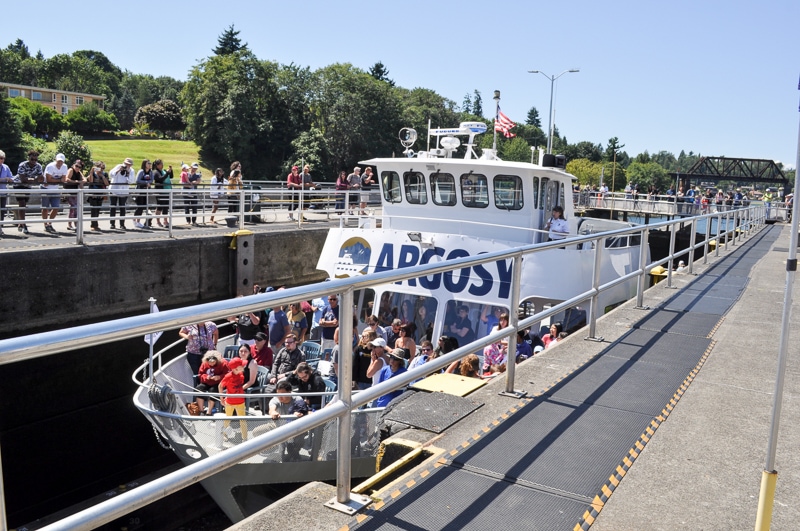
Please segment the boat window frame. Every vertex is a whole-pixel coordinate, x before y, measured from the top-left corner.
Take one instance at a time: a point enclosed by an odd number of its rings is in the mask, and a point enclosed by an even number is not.
[[[398,172],[391,170],[385,170],[381,172],[380,185],[382,189],[384,200],[389,203],[401,203],[402,201],[401,181]],[[394,185],[396,181],[396,186]]]
[[[458,199],[456,189],[456,182],[453,174],[436,171],[430,175],[431,199],[434,204],[440,206],[454,206],[458,204]],[[439,182],[440,178],[443,182],[449,179],[449,183],[452,187],[451,190],[443,193],[440,186]],[[441,198],[445,193],[449,194],[449,202],[442,202],[437,199]]]
[[[523,186],[521,177],[517,175],[505,174],[496,174],[493,179],[493,193],[495,208],[505,211],[520,210],[524,208]],[[505,206],[499,196],[503,194],[509,194],[510,192],[512,199],[510,206]],[[498,183],[503,181],[513,183],[513,187],[506,190],[501,190]]]
[[[403,185],[403,190],[406,202],[410,204],[419,205],[426,205],[428,202],[428,193],[425,174],[421,172],[412,170],[403,173],[402,179]],[[417,178],[418,182],[411,182],[413,178]]]
[[[459,182],[462,205],[469,208],[488,208],[490,203],[489,194],[489,184],[486,175],[477,173],[471,172],[463,174],[459,177]],[[474,178],[479,181],[472,186],[476,187],[477,192],[474,190],[467,190],[464,184],[466,179]],[[481,192],[485,198],[485,204],[471,198],[480,197]]]

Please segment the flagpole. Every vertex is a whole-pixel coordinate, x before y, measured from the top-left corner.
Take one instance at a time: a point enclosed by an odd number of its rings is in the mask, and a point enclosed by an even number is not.
[[[499,116],[499,111],[500,91],[495,89],[494,94],[494,98],[493,98],[496,103],[496,110],[494,124],[496,126]],[[497,130],[494,126],[493,141],[493,150],[496,155],[497,145]]]

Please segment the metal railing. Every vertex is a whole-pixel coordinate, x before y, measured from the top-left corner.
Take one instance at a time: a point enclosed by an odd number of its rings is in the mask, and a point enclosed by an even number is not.
[[[0,220],[0,230],[11,231],[26,225],[32,230],[44,230],[44,224],[52,224],[60,229],[59,233],[68,235],[66,224],[74,224],[76,244],[84,244],[84,234],[93,226],[102,222],[105,226],[100,232],[107,232],[108,223],[124,225],[128,221],[127,229],[156,229],[153,224],[166,230],[157,232],[173,238],[175,225],[194,225],[193,220],[204,226],[212,218],[233,228],[243,229],[246,223],[255,222],[268,223],[278,221],[280,214],[297,214],[294,220],[300,227],[305,220],[304,214],[324,215],[329,220],[333,214],[345,217],[359,216],[360,193],[356,191],[338,191],[331,187],[292,191],[275,182],[249,182],[241,190],[216,190],[209,187],[187,190],[176,187],[168,190],[150,189],[94,189],[84,188],[51,190],[38,188],[24,189],[0,188],[0,197],[5,197],[4,218]],[[55,211],[57,215],[51,219],[42,218],[41,198],[55,196],[60,197],[60,206],[47,211]],[[380,191],[370,192],[370,199],[367,203],[367,211],[371,213],[380,208]],[[19,206],[18,196],[27,196],[26,206]],[[25,219],[17,219],[21,212],[25,212]],[[138,220],[144,227],[134,226]]]
[[[673,235],[668,257],[648,264],[646,248],[650,230],[671,230],[687,219],[628,228],[451,260],[345,279],[333,279],[328,282],[161,312],[0,341],[0,365],[64,352],[208,320],[219,320],[229,316],[339,292],[341,308],[353,308],[354,292],[372,285],[397,282],[502,260],[512,260],[514,265],[508,308],[520,307],[520,278],[522,258],[566,246],[590,244],[596,253],[592,289],[521,320],[512,312],[509,326],[355,395],[352,391],[352,346],[349,341],[341,344],[338,401],[321,410],[214,455],[45,527],[49,530],[93,529],[238,463],[270,447],[288,440],[334,419],[338,419],[337,484],[336,502],[343,504],[350,502],[350,481],[351,455],[349,449],[352,411],[387,393],[443,368],[455,360],[508,336],[509,352],[516,352],[516,330],[526,328],[563,310],[588,300],[591,304],[588,320],[589,337],[593,337],[600,312],[597,303],[599,293],[628,280],[637,279],[637,305],[641,306],[647,276],[654,267],[669,262],[688,250],[675,251]],[[724,250],[764,227],[763,206],[754,206],[723,213],[710,214],[690,219],[692,231],[700,220],[705,220],[706,228],[704,239],[690,246],[690,271],[696,249],[704,248],[707,256],[710,242],[716,240],[715,253],[719,255],[724,238]],[[637,270],[600,286],[598,270],[606,240],[626,235],[639,236],[642,250]],[[519,395],[514,389],[515,363],[512,355],[507,366],[505,394]],[[340,319],[340,337],[352,337],[352,319]],[[710,235],[712,219],[716,221],[716,235]],[[6,528],[4,512],[1,527]],[[665,284],[670,287],[671,275]]]

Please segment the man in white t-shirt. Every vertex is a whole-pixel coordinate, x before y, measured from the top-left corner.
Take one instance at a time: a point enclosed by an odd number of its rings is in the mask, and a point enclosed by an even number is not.
[[[41,195],[42,213],[42,219],[47,220],[49,215],[50,220],[55,218],[60,207],[60,185],[64,183],[69,169],[65,162],[65,154],[59,153],[54,161],[48,164],[45,169],[44,187],[49,191]],[[56,232],[51,223],[45,223],[45,230],[52,233]]]

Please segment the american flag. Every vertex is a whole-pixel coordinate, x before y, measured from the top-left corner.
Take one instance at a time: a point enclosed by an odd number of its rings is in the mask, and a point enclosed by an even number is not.
[[[517,135],[510,132],[511,128],[515,127],[516,124],[503,113],[498,106],[497,112],[497,116],[495,120],[495,131],[502,132],[506,138],[514,137]]]

